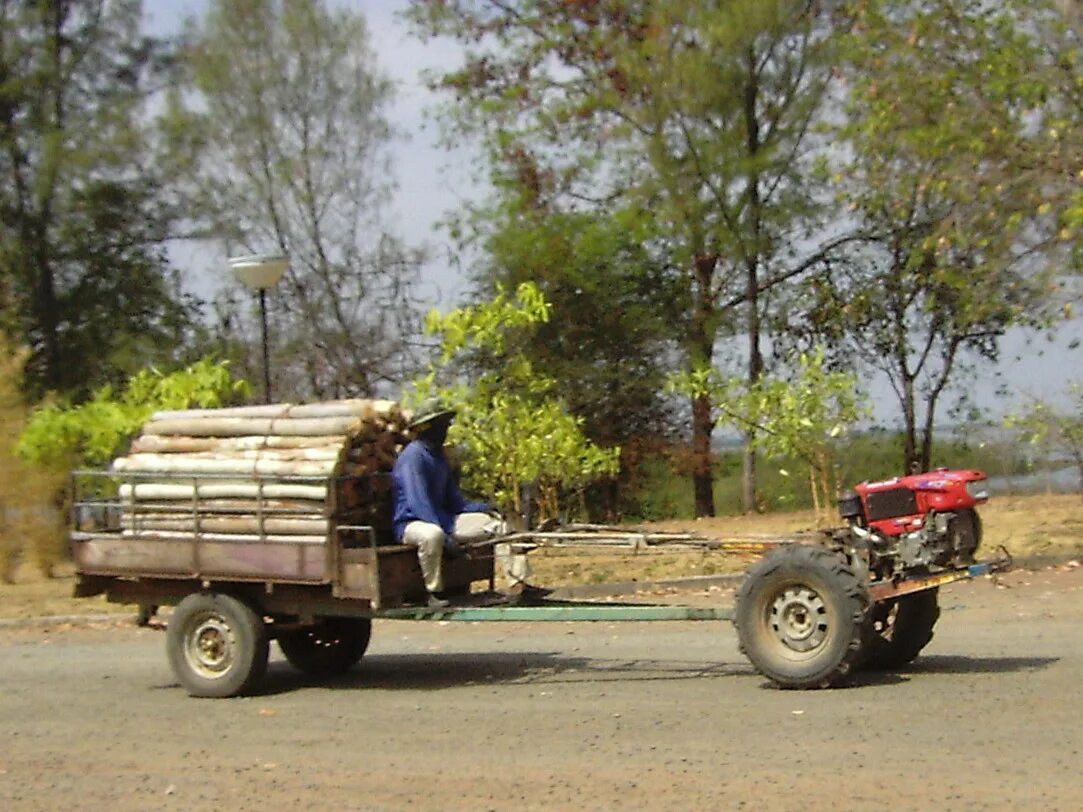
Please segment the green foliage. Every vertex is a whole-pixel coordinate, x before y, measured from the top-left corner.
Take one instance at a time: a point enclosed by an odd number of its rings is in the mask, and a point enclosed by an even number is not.
[[[632,266],[640,278],[665,278],[657,293],[665,334],[685,368],[712,363],[720,335],[743,328],[749,341],[749,378],[763,373],[759,316],[764,292],[800,274],[809,261],[786,249],[797,231],[813,232],[817,203],[802,157],[810,123],[824,99],[830,70],[830,24],[816,3],[790,2],[679,0],[663,3],[538,0],[480,4],[465,0],[412,3],[411,15],[425,36],[453,36],[467,48],[465,65],[438,78],[455,97],[454,124],[485,135],[500,187],[523,219],[589,213],[599,219],[617,212],[641,220],[647,262]],[[693,409],[693,448],[707,446],[711,428],[701,405]],[[698,493],[708,496],[700,512],[711,513],[708,466],[694,469]],[[570,319],[590,316],[561,309]]]
[[[499,287],[494,300],[481,305],[462,307],[446,315],[432,309],[425,319],[426,333],[440,335],[441,358],[445,364],[467,348],[483,348],[501,356],[506,353],[509,333],[520,332],[549,320],[551,309],[541,290],[535,284],[521,283],[516,290],[513,301],[505,290]],[[520,373],[516,380],[526,380],[527,376]]]
[[[862,481],[884,480],[902,474],[898,461],[906,438],[896,431],[875,430],[848,433],[839,437],[835,446],[839,487],[846,488]],[[644,461],[641,478],[636,488],[625,495],[623,510],[627,520],[642,521],[691,518],[695,515],[691,495],[682,484],[683,479],[665,457],[655,455]],[[1015,442],[974,441],[948,437],[938,444],[933,466],[980,469],[991,476],[1022,475],[1032,471]],[[798,470],[807,463],[803,458],[783,458],[761,459],[760,508],[766,512],[813,509],[811,490],[801,477],[782,474]],[[714,496],[721,515],[742,515],[741,452],[735,448],[716,451],[713,457],[715,477]],[[832,502],[821,507],[821,519],[831,519]]]
[[[846,130],[863,153],[862,168],[882,173],[888,185],[868,185],[868,192],[898,220],[914,202],[897,193],[900,180],[926,201],[955,204],[954,218],[938,220],[926,236],[928,249],[944,251],[963,245],[1000,253],[1018,239],[1033,239],[1022,226],[1040,230],[1048,239],[1070,241],[1074,235],[1057,231],[1070,225],[1079,194],[1077,172],[1083,112],[1083,50],[1069,20],[1055,3],[1044,0],[1006,0],[993,6],[979,0],[867,0],[857,4],[858,24],[844,51],[852,66],[851,121]],[[908,180],[899,177],[906,168],[914,172]],[[985,204],[997,201],[994,212]]]
[[[800,460],[807,466],[813,505],[818,512],[827,507],[837,490],[836,442],[849,426],[870,415],[858,392],[854,374],[829,370],[823,348],[812,354],[801,354],[792,378],[764,377],[752,384],[741,380],[722,378],[714,369],[701,369],[689,374],[672,376],[670,386],[696,397],[708,392],[713,402],[720,404],[718,424],[731,426],[752,438],[753,447],[770,460]],[[788,478],[788,471],[782,467],[779,474]]]
[[[22,458],[46,467],[65,468],[87,465],[101,466],[115,457],[155,411],[191,408],[213,408],[229,404],[248,395],[248,382],[234,379],[226,363],[203,359],[187,367],[168,374],[153,368],[143,370],[130,379],[125,388],[118,392],[108,385],[96,391],[90,400],[79,405],[48,404],[35,410],[18,443],[17,452]]]
[[[679,275],[654,257],[648,247],[654,238],[653,226],[642,211],[578,212],[533,205],[523,199],[525,193],[518,186],[502,192],[495,203],[475,211],[470,219],[471,238],[487,251],[488,261],[474,274],[480,291],[511,289],[529,280],[542,290],[551,310],[550,318],[537,324],[518,348],[540,374],[553,381],[552,390],[582,422],[589,438],[606,446],[625,445],[637,438],[671,435],[670,406],[662,392],[663,371],[674,348],[673,332],[683,313]],[[483,372],[499,361],[491,354],[473,352],[464,359],[468,368]]]
[[[769,457],[800,457],[815,467],[825,445],[845,432],[847,427],[869,416],[869,409],[858,392],[854,374],[830,370],[827,366],[825,354],[821,347],[813,355],[803,354],[798,357],[799,365],[793,380],[771,379],[765,378],[749,389],[746,398],[738,402],[738,409],[749,419],[756,419],[761,428],[755,439],[756,446]]]
[[[429,332],[440,337],[445,368],[460,352],[483,349],[503,359],[500,371],[483,374],[468,384],[438,383],[442,370],[436,368],[414,385],[418,399],[438,393],[457,405],[458,415],[448,439],[461,450],[465,486],[494,500],[504,509],[522,516],[526,509],[521,497],[524,484],[534,485],[541,519],[558,515],[572,508],[570,499],[597,478],[616,474],[620,449],[602,449],[589,442],[582,433],[582,421],[570,415],[560,401],[547,395],[553,382],[535,374],[529,360],[510,347],[517,346],[534,327],[548,320],[550,310],[543,294],[536,286],[525,282],[517,288],[514,299],[501,289],[492,303],[462,308],[445,315],[432,311],[426,321]]]
[[[832,343],[837,363],[852,366],[857,361],[884,374],[893,387],[907,431],[901,466],[928,469],[933,452],[933,428],[947,396],[967,397],[964,380],[974,363],[996,360],[1001,336],[1014,325],[1049,326],[1054,273],[1063,269],[1069,238],[1059,212],[1073,185],[1064,170],[1063,133],[1056,134],[1066,116],[1079,124],[1078,87],[1063,86],[1054,64],[1079,64],[1079,49],[1062,48],[1053,34],[1055,12],[1044,3],[1006,1],[992,6],[980,0],[869,0],[854,4],[856,25],[843,42],[840,70],[847,80],[847,117],[835,134],[848,145],[834,160],[837,200],[859,224],[861,240],[845,260],[824,268],[782,317],[797,344]],[[805,318],[793,320],[793,308],[804,307]]]
[[[1074,180],[1065,177],[1058,159],[1063,139],[1078,137],[1062,129],[1078,130],[1083,114],[1068,107],[1081,87],[1059,87],[1054,80],[1057,62],[1079,65],[1080,51],[1053,40],[1049,17],[1056,14],[1047,3],[1009,0],[993,8],[979,0],[879,0],[860,4],[859,24],[845,51],[853,87],[849,99],[850,119],[841,132],[857,152],[846,163],[846,175],[859,180],[858,192],[844,198],[867,217],[906,229],[903,263],[913,270],[928,265],[931,256],[944,271],[965,272],[965,256],[977,257],[982,263],[966,275],[983,298],[994,285],[974,285],[1029,246],[1058,240],[1067,197],[1079,191]]]
[[[579,215],[642,214],[643,251],[678,284],[659,286],[659,305],[675,348],[670,361],[690,371],[715,366],[722,339],[741,332],[746,340],[746,377],[753,382],[770,369],[761,346],[764,333],[784,360],[790,350],[831,343],[836,364],[850,370],[859,365],[887,373],[898,394],[900,415],[907,425],[906,461],[929,464],[936,413],[973,364],[994,359],[1002,332],[1019,323],[1048,324],[1049,268],[1065,267],[1078,246],[1083,85],[1078,35],[1048,0],[856,0],[850,3],[677,0],[668,3],[518,0],[496,3],[415,0],[410,14],[424,36],[451,36],[465,47],[462,66],[436,79],[453,96],[452,125],[484,135],[500,195],[488,248],[497,260],[497,279],[512,279],[500,266],[523,267],[548,280],[563,321],[582,318],[555,297],[561,281],[577,276],[574,261],[543,277],[540,258],[561,257],[539,224]],[[692,408],[692,446],[700,455],[709,443],[711,402],[697,401]],[[709,493],[709,465],[692,466],[698,494]],[[630,264],[645,279],[652,263]],[[828,180],[837,184],[833,207]]]
[[[452,441],[461,441],[465,452],[463,471],[467,482],[479,492],[490,494],[497,503],[521,515],[525,507],[521,501],[522,486],[534,485],[539,519],[558,516],[575,506],[567,500],[594,480],[617,474],[619,449],[602,449],[586,441],[582,431],[582,421],[570,415],[559,401],[530,399],[522,396],[494,393],[483,400],[467,399],[467,407],[455,426]]]

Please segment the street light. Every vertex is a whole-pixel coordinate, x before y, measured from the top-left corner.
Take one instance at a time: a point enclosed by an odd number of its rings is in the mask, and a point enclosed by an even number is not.
[[[281,255],[248,255],[230,258],[228,262],[237,279],[249,289],[258,291],[260,308],[264,382],[264,403],[271,403],[271,397],[266,300],[266,291],[278,283],[288,268],[288,257]]]

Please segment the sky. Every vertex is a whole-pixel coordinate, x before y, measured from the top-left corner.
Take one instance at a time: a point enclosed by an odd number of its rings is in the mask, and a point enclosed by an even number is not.
[[[467,291],[466,282],[450,260],[452,245],[437,223],[466,200],[479,198],[485,191],[474,176],[478,154],[465,144],[451,151],[440,145],[432,114],[440,100],[425,87],[421,77],[424,69],[455,66],[459,52],[451,42],[423,43],[409,36],[398,15],[407,5],[406,0],[340,0],[341,4],[359,10],[365,15],[380,68],[395,85],[395,98],[387,117],[406,137],[393,146],[393,170],[399,184],[387,219],[409,246],[428,246],[430,258],[423,268],[423,292],[428,304],[447,310],[458,305]],[[1001,362],[995,367],[985,367],[966,385],[974,402],[996,415],[1021,408],[1034,399],[1051,401],[1064,407],[1067,384],[1083,382],[1083,317],[1064,321],[1053,335],[1014,330],[1002,342]],[[172,250],[172,260],[200,277],[199,288],[213,290],[230,280],[222,250],[203,245],[185,245]],[[149,31],[158,34],[175,33],[187,16],[202,14],[208,0],[143,0]],[[878,421],[893,422],[899,410],[885,381],[869,381]],[[1077,313],[1083,310],[1078,292],[1075,297]],[[996,394],[1004,387],[1009,395],[1005,398]]]

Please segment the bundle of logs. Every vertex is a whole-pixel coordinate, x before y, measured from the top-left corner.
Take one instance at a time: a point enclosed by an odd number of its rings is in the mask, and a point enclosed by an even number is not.
[[[115,460],[112,468],[120,480],[121,528],[125,534],[167,539],[189,539],[195,534],[214,541],[326,542],[334,525],[372,526],[379,544],[391,541],[392,504],[390,470],[406,441],[408,415],[393,401],[354,399],[302,405],[281,404],[262,406],[161,412],[154,414],[126,455]]]

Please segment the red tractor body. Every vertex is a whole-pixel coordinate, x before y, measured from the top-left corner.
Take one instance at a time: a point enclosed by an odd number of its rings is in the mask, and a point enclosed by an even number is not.
[[[941,468],[930,472],[894,478],[884,481],[860,483],[854,489],[862,502],[864,516],[868,527],[886,536],[896,536],[919,529],[931,512],[942,513],[971,509],[988,501],[988,492],[978,485],[986,480],[985,473],[974,470],[957,470]]]
[[[852,535],[868,545],[870,571],[880,577],[895,577],[919,567],[957,567],[972,563],[981,539],[981,523],[975,508],[988,500],[988,494],[982,485],[987,477],[981,471],[947,468],[882,481],[861,483],[839,500],[840,515],[848,522]]]

